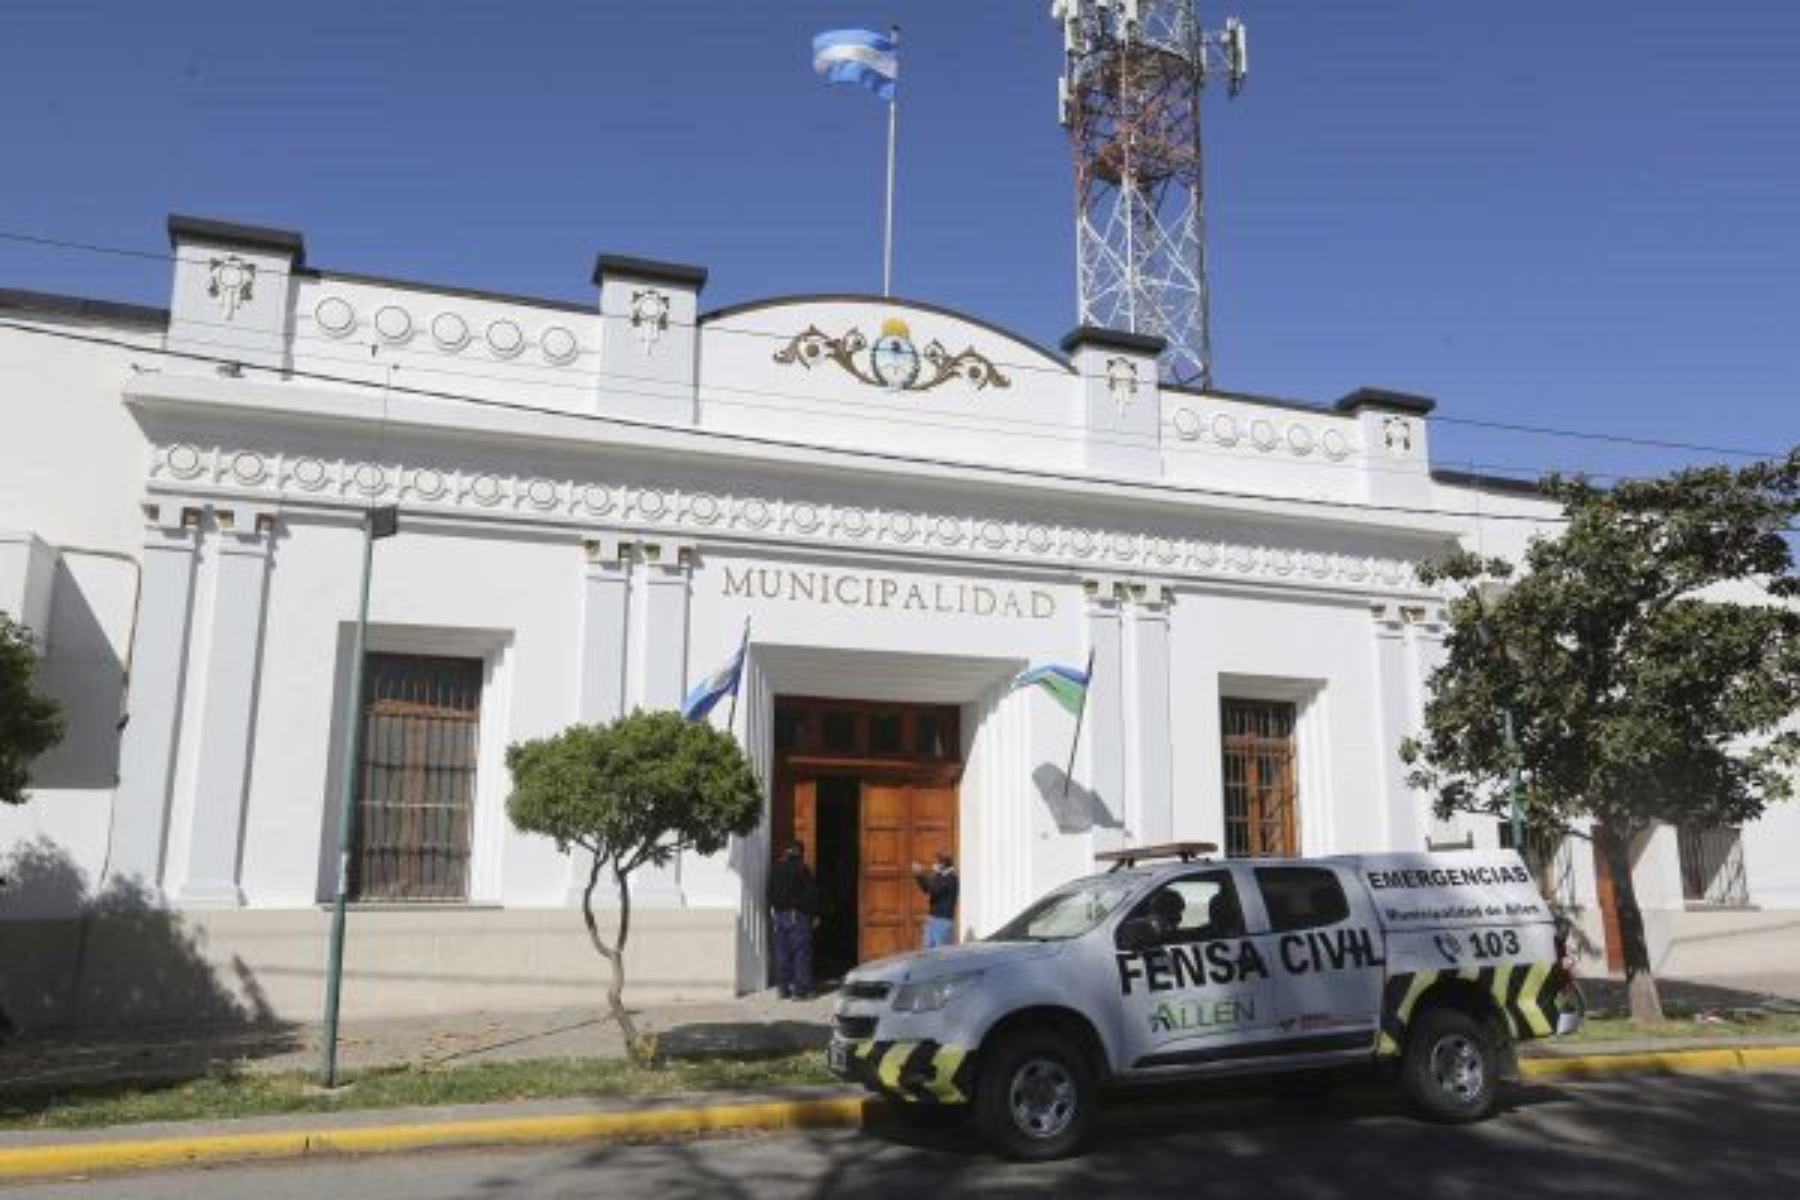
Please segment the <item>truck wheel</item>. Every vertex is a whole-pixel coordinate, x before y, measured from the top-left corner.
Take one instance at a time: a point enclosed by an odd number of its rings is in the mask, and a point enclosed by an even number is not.
[[[1433,1008],[1420,1015],[1410,1034],[1401,1068],[1401,1082],[1408,1096],[1428,1118],[1446,1124],[1464,1124],[1489,1116],[1495,1104],[1500,1059],[1488,1033],[1476,1019],[1452,1008]]]
[[[1098,1096],[1092,1071],[1078,1047],[1045,1030],[1024,1030],[1005,1037],[983,1056],[976,1085],[975,1116],[982,1136],[998,1153],[1017,1161],[1046,1161],[1073,1155],[1084,1143],[1091,1128]]]

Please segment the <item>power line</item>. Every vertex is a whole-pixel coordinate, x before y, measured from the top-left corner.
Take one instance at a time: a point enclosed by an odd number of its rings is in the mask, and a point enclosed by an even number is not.
[[[1053,481],[1086,485],[1105,484],[1181,496],[1281,504],[1336,510],[1462,519],[1521,521],[1536,524],[1567,523],[1561,514],[1536,515],[1471,511],[1275,495],[1053,470],[1035,470],[933,456],[827,446],[730,431],[681,426],[626,417],[576,412],[414,386],[391,386],[389,393],[621,428],[772,449],[805,451],[878,462],[980,472],[1038,483]],[[32,335],[242,370],[247,366],[239,359],[140,345],[116,339],[0,321],[0,328]],[[275,374],[367,390],[382,387],[379,382],[298,369],[274,369]]]
[[[1523,423],[1497,421],[1432,413],[1426,420],[1435,423],[1582,441],[1625,445],[1642,449],[1659,449],[1751,459],[1781,457],[1781,451],[1721,446],[1670,439],[1659,439]],[[151,251],[0,229],[0,240],[46,248],[200,266],[210,265],[207,260],[188,258],[169,251]],[[729,326],[716,318],[689,322],[670,320],[671,327],[697,329],[713,333],[788,342],[793,335]],[[996,366],[1014,370],[1066,376],[1076,374],[1071,368],[1010,360],[992,360]],[[271,268],[268,273],[279,278],[294,274],[330,278],[330,271],[283,271]],[[629,320],[627,316],[596,311],[584,315],[607,321]],[[1307,405],[1309,411],[1332,416],[1328,407]],[[598,351],[577,349],[577,357],[596,356]],[[495,364],[517,369],[525,364]],[[434,285],[418,284],[421,289],[435,290]],[[882,303],[878,297],[868,297],[870,303]],[[295,336],[326,339],[296,332]],[[405,287],[405,281],[396,281],[396,286]],[[213,322],[194,322],[204,324],[224,325]]]

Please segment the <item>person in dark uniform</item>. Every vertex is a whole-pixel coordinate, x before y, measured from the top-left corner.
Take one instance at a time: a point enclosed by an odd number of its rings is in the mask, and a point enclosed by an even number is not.
[[[924,929],[924,948],[928,949],[955,944],[955,912],[959,891],[959,882],[951,855],[946,851],[938,851],[932,870],[926,871],[915,863],[912,868],[916,883],[928,898],[928,914]]]
[[[812,875],[805,863],[803,846],[795,841],[772,867],[767,889],[767,902],[773,918],[776,985],[780,998],[806,999],[812,989],[812,948],[813,922],[817,908],[817,889]]]

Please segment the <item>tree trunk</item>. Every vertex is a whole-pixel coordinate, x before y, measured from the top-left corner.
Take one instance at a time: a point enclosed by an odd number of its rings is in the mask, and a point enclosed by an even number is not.
[[[1636,896],[1631,867],[1631,833],[1606,826],[1603,832],[1602,855],[1612,883],[1625,966],[1629,1015],[1634,1022],[1659,1023],[1665,1020],[1656,980],[1651,968],[1642,915]]]
[[[622,903],[615,946],[609,947],[600,935],[593,907],[593,898],[600,875],[603,859],[595,853],[583,897],[583,915],[591,942],[598,953],[610,964],[612,980],[608,990],[608,1002],[611,1015],[619,1026],[629,1055],[638,1061],[642,1048],[641,1038],[623,1002],[624,973],[623,958],[629,923],[629,892],[623,875],[618,876]]]

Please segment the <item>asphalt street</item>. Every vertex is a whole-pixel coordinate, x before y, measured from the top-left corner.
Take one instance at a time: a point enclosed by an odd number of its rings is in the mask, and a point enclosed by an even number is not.
[[[1479,1126],[1451,1130],[1419,1122],[1382,1094],[1353,1089],[1328,1102],[1293,1102],[1260,1095],[1137,1108],[1111,1120],[1094,1149],[1080,1160],[1028,1167],[993,1160],[967,1134],[829,1131],[651,1145],[610,1145],[523,1151],[465,1151],[205,1169],[0,1190],[3,1195],[189,1200],[254,1196],[264,1200],[338,1195],[366,1200],[406,1197],[697,1197],[893,1196],[899,1197],[1109,1195],[1401,1200],[1405,1198],[1578,1197],[1592,1200],[1690,1195],[1726,1198],[1800,1196],[1800,1072],[1746,1076],[1622,1079],[1604,1082],[1515,1087],[1502,1114]]]

